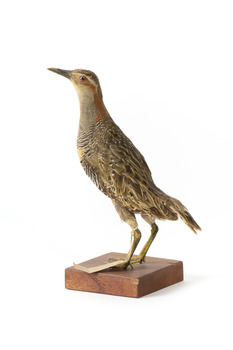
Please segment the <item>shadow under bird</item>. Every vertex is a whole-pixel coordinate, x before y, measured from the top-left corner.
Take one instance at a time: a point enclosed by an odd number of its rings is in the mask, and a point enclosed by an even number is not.
[[[177,220],[179,216],[194,233],[201,229],[183,204],[178,200],[166,194],[156,186],[152,178],[151,172],[144,158],[128,137],[122,131],[115,123],[109,114],[104,104],[101,87],[98,78],[95,73],[88,70],[76,69],[72,71],[54,68],[48,69],[69,79],[73,84],[78,95],[80,104],[80,117],[77,144],[78,153],[81,164],[86,173],[101,191],[111,199],[115,208],[121,219],[131,227],[132,233],[132,237],[130,249],[124,261],[119,267],[126,268],[137,262],[142,263],[145,259],[146,254],[158,231],[158,227],[155,222],[156,219],[165,220]],[[138,256],[132,257],[141,237],[141,233],[136,220],[135,214],[140,214],[145,221],[151,226],[151,235]]]

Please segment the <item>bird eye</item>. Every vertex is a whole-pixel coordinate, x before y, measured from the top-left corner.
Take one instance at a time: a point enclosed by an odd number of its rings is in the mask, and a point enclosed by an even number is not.
[[[88,79],[84,76],[80,76],[80,80],[82,81],[86,81]]]

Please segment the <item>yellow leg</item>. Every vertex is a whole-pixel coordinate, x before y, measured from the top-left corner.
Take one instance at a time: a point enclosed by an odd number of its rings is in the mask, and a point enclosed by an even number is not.
[[[113,268],[122,268],[126,269],[130,264],[131,266],[131,259],[134,252],[139,242],[141,237],[141,233],[139,229],[137,228],[133,230],[132,231],[132,241],[130,249],[125,259],[124,258],[125,262],[124,263],[116,266]],[[113,260],[115,260],[114,258]]]
[[[151,234],[148,240],[144,246],[140,253],[137,257],[131,259],[130,264],[133,264],[138,262],[141,263],[145,261],[145,257],[154,239],[155,238],[158,231],[158,227],[154,222],[151,226]]]

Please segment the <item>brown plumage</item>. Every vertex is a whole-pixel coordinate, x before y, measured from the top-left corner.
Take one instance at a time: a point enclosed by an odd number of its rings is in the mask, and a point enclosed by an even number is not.
[[[102,93],[98,78],[93,72],[79,69],[71,71],[51,68],[51,70],[68,78],[73,84],[78,94],[80,105],[80,116],[79,129],[77,143],[78,153],[81,164],[87,174],[100,190],[111,199],[121,219],[130,225],[134,238],[124,264],[125,269],[130,264],[144,261],[145,256],[152,242],[158,231],[158,227],[155,223],[155,219],[166,220],[177,220],[179,216],[194,233],[200,228],[183,204],[178,200],[166,194],[155,185],[152,178],[150,170],[144,158],[134,145],[115,123],[110,116],[103,102]],[[134,252],[140,239],[141,235],[136,221],[135,214],[141,214],[144,220],[151,225],[151,236],[140,253],[137,258],[131,258]]]

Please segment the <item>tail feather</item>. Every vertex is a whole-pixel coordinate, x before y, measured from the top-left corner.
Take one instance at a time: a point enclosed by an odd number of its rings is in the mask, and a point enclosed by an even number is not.
[[[197,230],[201,230],[200,226],[198,225],[192,216],[188,211],[186,207],[178,200],[172,197],[169,197],[169,199],[168,204],[173,211],[178,214],[178,215],[192,231],[196,234],[197,234]]]
[[[150,209],[154,210],[155,217],[163,219],[173,220],[177,220],[179,216],[192,231],[193,231],[196,235],[198,230],[201,230],[200,226],[198,225],[192,216],[184,205],[177,199],[167,195],[166,193],[161,190],[156,186],[154,186],[153,189],[153,193],[155,194],[156,198],[160,198],[162,205],[158,207],[158,203],[155,202],[155,207]]]

